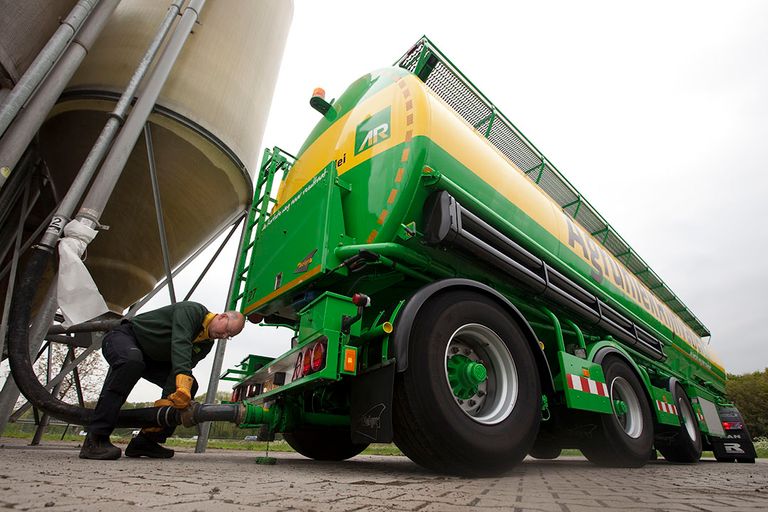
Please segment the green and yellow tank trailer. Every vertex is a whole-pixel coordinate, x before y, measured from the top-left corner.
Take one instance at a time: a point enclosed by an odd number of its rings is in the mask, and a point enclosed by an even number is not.
[[[553,459],[566,447],[580,448],[590,461],[609,466],[642,466],[657,448],[670,461],[694,462],[711,439],[724,436],[716,408],[725,403],[725,371],[701,340],[710,333],[564,177],[427,38],[423,38],[393,66],[364,75],[331,103],[317,90],[310,103],[323,115],[296,157],[277,148],[265,151],[239,265],[235,294],[238,308],[253,320],[294,330],[290,351],[274,359],[252,355],[222,377],[237,382],[231,399],[248,404],[243,427],[260,426],[266,438],[279,431],[298,452],[315,459],[342,460],[361,452],[369,443],[394,441],[409,458],[432,470],[466,474],[494,473],[518,463],[526,454]],[[269,193],[280,181],[276,198]]]

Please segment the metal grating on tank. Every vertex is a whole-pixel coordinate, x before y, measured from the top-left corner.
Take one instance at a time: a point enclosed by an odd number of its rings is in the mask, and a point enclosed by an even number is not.
[[[679,315],[699,336],[709,336],[710,332],[609,224],[573,186],[507,118],[504,114],[453,65],[428,38],[423,37],[397,61],[396,65],[420,76],[428,87],[448,104],[533,181],[561,207],[565,213],[582,225],[601,244],[616,257],[663,302]],[[428,61],[435,64],[432,70],[426,65]]]
[[[432,89],[469,123],[475,126],[490,116],[491,110],[480,97],[473,93],[471,89],[454,74],[441,62],[434,67],[425,84]]]

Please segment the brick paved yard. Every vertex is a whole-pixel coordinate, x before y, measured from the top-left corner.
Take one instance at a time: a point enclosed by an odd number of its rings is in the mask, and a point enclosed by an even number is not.
[[[473,479],[440,476],[426,472],[404,457],[360,456],[343,463],[318,463],[290,453],[276,453],[276,466],[255,465],[256,452],[210,450],[204,456],[181,450],[173,459],[160,461],[128,459],[108,462],[78,460],[75,443],[49,443],[41,447],[27,447],[24,440],[0,439],[0,507],[17,510],[79,511],[157,510],[170,511],[277,511],[284,510],[351,511],[356,510],[479,511],[499,510],[576,512],[586,510],[657,511],[768,510],[768,462],[762,460],[755,464],[720,464],[708,460],[692,467],[655,462],[639,470],[605,470],[574,457],[549,462],[526,460],[519,468],[497,478]]]

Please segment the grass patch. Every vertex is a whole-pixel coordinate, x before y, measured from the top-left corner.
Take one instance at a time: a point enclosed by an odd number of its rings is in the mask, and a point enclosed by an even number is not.
[[[229,440],[217,439],[210,439],[208,443],[208,448],[230,450],[261,451],[266,451],[268,443],[260,441]],[[372,444],[362,452],[363,454],[374,455],[403,456],[402,452],[393,444]],[[285,440],[277,440],[269,443],[269,451],[274,452],[295,452]],[[192,439],[173,438],[169,438],[165,445],[172,447],[191,447],[195,445],[196,441]]]

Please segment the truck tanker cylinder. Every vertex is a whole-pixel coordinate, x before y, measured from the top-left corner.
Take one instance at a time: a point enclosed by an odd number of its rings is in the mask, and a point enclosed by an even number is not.
[[[399,241],[403,226],[415,221],[418,229],[425,229],[428,190],[423,185],[433,174],[435,180],[451,183],[496,214],[506,225],[503,230],[539,260],[551,262],[554,269],[569,278],[586,281],[609,298],[611,306],[640,320],[672,343],[690,347],[708,361],[720,377],[725,375],[716,358],[689,325],[659,299],[617,258],[601,246],[507,156],[491,144],[470,124],[416,76],[401,68],[384,68],[363,76],[352,84],[333,105],[334,113],[324,115],[298,153],[296,161],[282,183],[272,218],[265,224],[264,235],[268,237],[275,224],[286,233],[278,238],[296,245],[297,254],[308,254],[316,248],[312,239],[301,242],[303,226],[283,226],[280,219],[328,173],[328,161],[333,162],[340,181],[350,190],[340,198],[345,235],[361,244],[386,244]],[[257,292],[243,310],[264,315],[292,316],[291,303],[296,293],[322,277],[321,272],[295,280],[297,290],[288,294],[290,285],[261,299],[258,290],[271,290],[275,274],[291,275],[296,271],[288,261],[280,262],[280,251],[256,248],[259,266],[251,268],[247,287]],[[419,246],[419,251],[428,251],[434,262],[455,265],[456,252]],[[657,357],[663,357],[659,351],[659,341],[654,341]],[[401,242],[406,247],[416,242]]]

